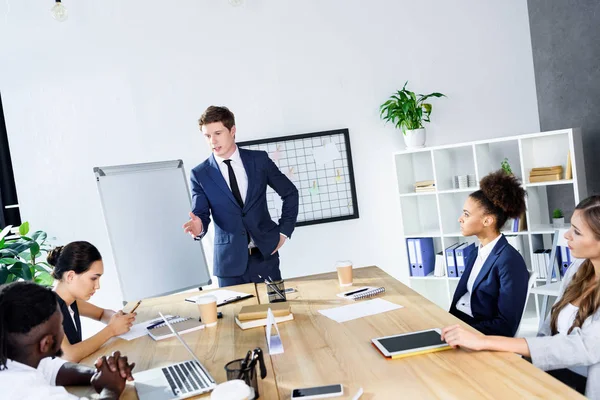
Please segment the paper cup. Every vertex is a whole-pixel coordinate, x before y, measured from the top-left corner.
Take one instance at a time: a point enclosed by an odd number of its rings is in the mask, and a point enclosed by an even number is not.
[[[206,295],[200,297],[196,299],[196,303],[199,311],[201,320],[207,327],[211,327],[217,325],[217,297],[210,295]]]
[[[351,261],[339,261],[336,263],[336,267],[338,275],[339,285],[343,287],[347,286],[351,286],[353,282],[353,272],[352,268],[353,266]]]

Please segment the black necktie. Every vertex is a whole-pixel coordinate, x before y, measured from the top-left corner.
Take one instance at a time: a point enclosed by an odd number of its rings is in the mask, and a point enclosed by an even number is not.
[[[231,190],[233,194],[234,197],[241,208],[243,208],[244,203],[243,202],[237,181],[235,174],[231,165],[232,160],[228,159],[223,161],[227,165]]]

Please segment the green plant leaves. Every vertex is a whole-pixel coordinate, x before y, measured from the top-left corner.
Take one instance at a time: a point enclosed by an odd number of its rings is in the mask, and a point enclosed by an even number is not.
[[[432,106],[428,103],[423,103],[424,100],[431,97],[446,97],[441,93],[436,92],[425,95],[417,95],[413,92],[406,89],[408,82],[407,80],[402,89],[393,94],[387,101],[380,106],[380,118],[386,122],[392,122],[395,126],[403,131],[422,128],[424,122],[430,122],[429,117],[431,113]]]
[[[29,222],[25,222],[21,224],[19,228],[19,234],[22,236],[26,236],[29,231]]]
[[[47,272],[42,272],[35,276],[34,281],[36,283],[45,286],[50,286],[53,284],[54,278]]]

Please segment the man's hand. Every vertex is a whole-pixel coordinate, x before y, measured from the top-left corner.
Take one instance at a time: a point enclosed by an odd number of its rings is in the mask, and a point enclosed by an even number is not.
[[[107,363],[109,368],[113,372],[117,371],[120,373],[121,377],[129,381],[133,381],[134,379],[132,376],[131,372],[135,366],[136,363],[128,364],[127,356],[121,356],[121,353],[118,351],[114,351],[112,356],[107,359],[104,357],[98,358],[95,363],[96,370],[100,370],[102,364]]]
[[[274,251],[270,254],[272,255],[276,253],[284,244],[286,240],[286,237],[282,234],[280,234],[280,239],[278,244]]]
[[[189,216],[190,216],[190,220],[183,225],[183,228],[185,233],[189,233],[194,238],[201,234],[203,230],[203,227],[202,222],[199,217],[198,217],[190,211]]]
[[[112,399],[117,399],[123,391],[125,387],[125,379],[117,369],[113,371],[110,366],[112,364],[118,365],[120,356],[120,353],[116,352],[107,359],[107,358],[103,356],[96,362],[97,367],[99,365],[98,369],[91,379],[90,384],[95,388],[96,392],[101,394],[101,398]]]

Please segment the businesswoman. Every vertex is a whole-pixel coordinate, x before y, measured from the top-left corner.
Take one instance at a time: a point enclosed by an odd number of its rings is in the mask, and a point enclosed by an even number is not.
[[[485,334],[505,336],[515,336],[526,300],[529,273],[522,257],[516,249],[510,245],[500,231],[507,219],[519,217],[525,210],[525,192],[517,178],[500,170],[484,177],[480,182],[480,190],[471,193],[464,204],[462,213],[459,219],[462,235],[467,236],[476,236],[480,243],[477,249],[470,253],[465,263],[465,270],[458,283],[449,312]]]
[[[77,362],[94,352],[112,337],[120,335],[129,331],[135,318],[135,313],[127,314],[97,307],[87,302],[100,287],[100,278],[104,271],[101,255],[95,246],[85,241],[71,242],[65,246],[58,246],[48,254],[47,261],[54,267],[53,276],[58,282],[54,288],[59,297],[59,304],[63,317],[63,324],[65,335],[62,344],[63,358],[72,362]],[[82,340],[82,336],[80,316],[84,316],[107,324],[101,331],[86,340]]]
[[[460,347],[477,350],[511,351],[531,358],[532,363],[592,399],[600,399],[600,211],[600,196],[591,196],[578,204],[571,219],[571,227],[565,235],[573,257],[579,259],[570,265],[561,283],[559,294],[551,310],[550,316],[545,321],[535,338],[509,338],[479,335],[465,330],[457,325],[443,328],[442,338],[453,347]]]

